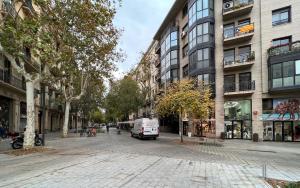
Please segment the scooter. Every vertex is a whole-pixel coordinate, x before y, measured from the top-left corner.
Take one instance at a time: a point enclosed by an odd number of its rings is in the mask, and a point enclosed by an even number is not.
[[[24,134],[21,135],[16,137],[12,137],[11,145],[13,149],[21,149],[23,147],[24,139]],[[35,136],[35,146],[41,146],[42,144],[42,139],[40,138],[38,133],[36,131]]]

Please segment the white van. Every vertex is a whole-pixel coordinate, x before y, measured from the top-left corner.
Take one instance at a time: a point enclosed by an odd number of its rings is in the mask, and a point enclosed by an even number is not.
[[[131,136],[134,137],[138,137],[142,139],[145,138],[151,138],[156,139],[159,135],[159,126],[158,119],[156,118],[151,119],[147,118],[143,118],[139,119],[136,119],[134,122],[134,126],[131,131]]]

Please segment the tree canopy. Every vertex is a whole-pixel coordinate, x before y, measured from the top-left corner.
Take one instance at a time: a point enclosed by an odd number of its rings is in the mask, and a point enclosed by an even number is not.
[[[138,108],[139,107],[143,104],[144,100],[144,99],[141,94],[141,91],[138,85],[138,83],[129,76],[127,76],[123,78],[123,79],[111,84],[111,88],[107,96],[106,97],[106,104],[105,102],[106,114],[109,120],[127,120],[129,115],[134,112],[137,112]]]

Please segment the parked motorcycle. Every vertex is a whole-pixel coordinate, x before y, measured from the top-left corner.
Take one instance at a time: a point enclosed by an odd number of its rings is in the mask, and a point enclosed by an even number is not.
[[[21,149],[23,147],[24,139],[24,134],[22,134],[16,137],[12,137],[11,145],[13,149]],[[36,131],[35,136],[35,146],[41,146],[42,144],[42,139],[40,138],[38,133]]]

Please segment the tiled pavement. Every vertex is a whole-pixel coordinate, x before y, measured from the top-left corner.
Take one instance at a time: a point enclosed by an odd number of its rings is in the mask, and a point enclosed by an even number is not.
[[[131,187],[227,187],[269,187],[262,178],[262,164],[267,163],[267,177],[295,181],[300,181],[300,159],[298,153],[298,145],[288,144],[279,145],[271,143],[261,144],[258,148],[250,142],[234,142],[226,141],[221,148],[211,145],[194,144],[179,145],[173,141],[179,137],[163,133],[157,141],[149,140],[144,141],[131,138],[126,132],[119,136],[113,132],[109,134],[101,134],[94,138],[71,138],[63,140],[55,139],[48,142],[49,146],[57,150],[45,153],[19,157],[13,157],[0,154],[0,187]],[[258,152],[252,150],[259,148]]]

